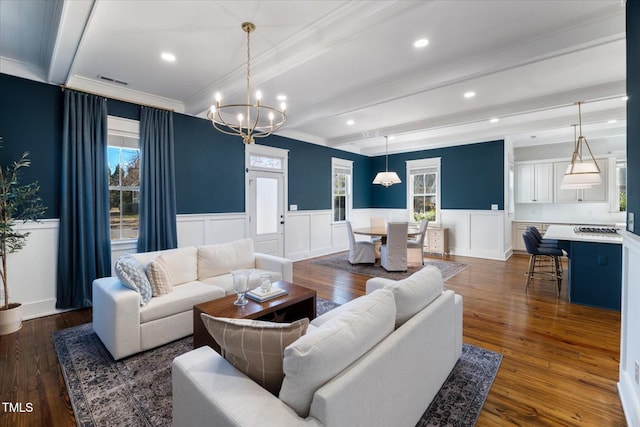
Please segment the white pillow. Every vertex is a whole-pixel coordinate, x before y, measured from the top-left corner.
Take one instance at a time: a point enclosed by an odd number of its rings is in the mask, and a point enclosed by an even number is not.
[[[236,241],[223,244],[201,246],[197,248],[197,272],[198,280],[201,280],[220,275],[227,274],[231,271],[240,269],[255,268],[255,257],[253,249],[253,242],[250,238]]]
[[[394,295],[396,306],[396,328],[399,327],[443,293],[443,281],[441,273],[439,269],[433,266],[427,266],[408,277],[402,280],[385,285],[383,289],[390,290]]]
[[[285,377],[278,397],[302,417],[307,417],[313,396],[317,390],[367,352],[394,330],[395,306],[393,294],[387,290],[377,290],[369,295],[363,296],[343,305],[349,309],[342,309],[340,314],[320,326],[310,334],[303,336],[285,348],[283,366]]]
[[[140,305],[144,306],[152,299],[152,287],[146,275],[143,265],[136,259],[128,254],[125,254],[118,259],[115,265],[115,271],[117,276],[125,287],[132,289],[140,294]]]

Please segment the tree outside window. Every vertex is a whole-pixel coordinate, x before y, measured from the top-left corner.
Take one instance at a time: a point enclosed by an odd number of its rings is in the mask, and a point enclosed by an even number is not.
[[[140,150],[113,146],[108,146],[110,218],[110,230],[111,240],[118,240],[137,239],[139,226],[138,208],[139,202]]]

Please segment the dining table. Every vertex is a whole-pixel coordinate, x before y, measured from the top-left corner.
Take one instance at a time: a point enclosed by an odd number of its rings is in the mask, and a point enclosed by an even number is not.
[[[353,229],[353,233],[357,235],[365,235],[373,237],[380,237],[383,244],[386,242],[387,235],[387,231],[386,227],[363,227]],[[410,237],[415,237],[421,234],[419,227],[411,226],[408,227],[407,236]]]

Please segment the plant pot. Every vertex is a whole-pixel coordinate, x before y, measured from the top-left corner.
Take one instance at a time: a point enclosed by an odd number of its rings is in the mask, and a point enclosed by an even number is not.
[[[9,308],[5,311],[4,307],[0,307],[0,336],[10,334],[16,332],[21,329],[22,325],[22,305],[19,303],[10,303]]]

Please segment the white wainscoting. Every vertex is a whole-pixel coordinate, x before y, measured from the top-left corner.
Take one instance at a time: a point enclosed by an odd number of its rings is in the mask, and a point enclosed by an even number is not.
[[[218,244],[245,238],[248,234],[245,213],[219,213],[214,214],[197,214],[177,215],[177,227],[178,247],[198,246],[208,244]]]
[[[37,223],[20,224],[16,228],[23,232],[31,233],[27,239],[26,245],[21,251],[8,255],[7,260],[8,267],[9,301],[23,303],[23,319],[29,319],[52,314],[63,311],[55,309],[56,295],[56,280],[58,245],[59,219],[48,219]]]
[[[511,247],[505,247],[505,212],[501,210],[441,210],[441,226],[449,228],[449,245],[450,253],[456,255],[499,260],[506,260],[511,252]]]
[[[37,223],[30,223],[20,226],[20,230],[32,232],[23,251],[8,255],[9,268],[10,300],[23,303],[26,319],[58,313],[64,311],[55,309],[59,219],[50,219]],[[450,250],[452,254],[502,260],[506,259],[504,247],[504,211],[469,211],[447,210],[442,213],[443,225],[449,227]],[[345,223],[333,223],[331,210],[289,211],[286,219],[285,256],[293,260],[299,260],[333,253],[349,249]],[[246,215],[241,213],[177,215],[178,246],[183,247],[222,243],[247,237]],[[351,213],[351,221],[354,228],[368,226],[370,216],[384,216],[389,221],[402,221],[407,219],[407,211],[403,209],[354,209]],[[112,266],[120,255],[136,251],[135,241],[112,244]]]
[[[628,426],[640,426],[640,385],[636,379],[635,372],[635,363],[640,363],[640,314],[640,237],[628,232],[623,232],[622,298],[621,305],[621,343],[620,366],[620,376],[618,384],[618,389]]]

